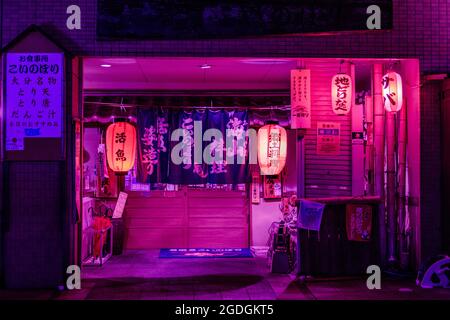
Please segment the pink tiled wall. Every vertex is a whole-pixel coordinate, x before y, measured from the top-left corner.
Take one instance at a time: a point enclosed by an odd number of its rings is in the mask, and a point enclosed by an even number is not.
[[[393,0],[393,30],[362,32],[338,35],[314,37],[310,36],[236,40],[163,41],[96,41],[96,0],[3,0],[3,46],[32,23],[41,25],[66,47],[73,52],[88,55],[131,55],[154,56],[160,55],[179,56],[250,56],[357,57],[420,57],[423,72],[447,72],[450,59],[449,52],[450,48],[449,35],[450,21],[449,17],[450,4],[449,0]],[[66,8],[74,3],[81,7],[82,29],[69,31],[66,27]]]

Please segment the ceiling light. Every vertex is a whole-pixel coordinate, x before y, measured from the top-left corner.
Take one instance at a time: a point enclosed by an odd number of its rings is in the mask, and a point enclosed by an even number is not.
[[[211,69],[212,66],[208,64],[204,64],[199,67],[202,69]]]
[[[111,66],[111,64],[101,64],[100,66],[104,68],[110,68]]]
[[[278,65],[285,64],[293,62],[292,60],[278,59],[246,59],[240,61],[245,64],[258,65]]]
[[[137,63],[137,60],[134,58],[111,58],[109,59],[102,59],[102,62],[106,64],[124,65],[135,64]]]

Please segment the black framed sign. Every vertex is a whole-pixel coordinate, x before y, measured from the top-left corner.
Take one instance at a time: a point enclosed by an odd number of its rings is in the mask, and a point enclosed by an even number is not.
[[[192,39],[252,37],[257,36],[350,31],[380,29],[392,29],[392,1],[382,0],[377,1],[363,0],[245,0],[98,0],[97,23],[97,35],[100,40],[127,39]]]

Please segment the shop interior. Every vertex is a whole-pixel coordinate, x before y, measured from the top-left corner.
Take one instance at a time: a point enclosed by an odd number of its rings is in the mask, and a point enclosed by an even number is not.
[[[79,189],[82,216],[79,233],[78,254],[83,265],[104,265],[110,257],[130,250],[197,249],[248,250],[253,254],[266,254],[280,221],[285,221],[288,229],[296,230],[297,207],[294,198],[317,199],[339,199],[374,195],[373,130],[374,117],[372,109],[374,74],[374,65],[381,65],[382,70],[394,69],[403,75],[406,91],[408,127],[419,123],[418,80],[418,66],[416,60],[252,58],[142,58],[138,57],[104,58],[83,58],[83,112],[81,140],[82,152],[82,166]],[[145,160],[145,148],[140,147],[143,136],[140,126],[147,120],[158,125],[161,117],[167,121],[161,126],[169,132],[188,120],[201,119],[207,128],[225,128],[233,119],[249,128],[257,130],[272,120],[287,131],[286,165],[278,176],[261,176],[258,165],[244,164],[227,179],[213,178],[214,170],[224,170],[213,165],[196,171],[196,167],[182,164],[175,169],[167,158],[161,158],[161,149],[173,147],[173,143],[157,148],[155,162]],[[126,122],[136,128],[137,138],[134,165],[124,174],[116,174],[107,162],[108,128],[112,123]],[[311,69],[311,129],[301,130],[290,129],[291,114],[290,103],[291,73],[293,69]],[[338,73],[350,74],[354,80],[352,111],[345,115],[336,116],[331,107],[331,78]],[[322,122],[339,123],[340,135],[337,153],[318,152],[317,127]],[[419,191],[411,181],[418,182],[418,146],[407,144],[405,195],[417,195]],[[400,226],[405,230],[412,227],[418,209],[406,207],[408,221]],[[411,130],[404,133],[411,139],[419,133]],[[291,247],[295,247],[296,231],[292,231]],[[196,254],[212,255],[218,252],[204,251]],[[302,146],[298,142],[299,133],[304,137]],[[354,137],[355,132],[363,133],[362,137]],[[126,193],[126,199],[122,198],[121,192]],[[418,241],[412,237],[408,241]]]

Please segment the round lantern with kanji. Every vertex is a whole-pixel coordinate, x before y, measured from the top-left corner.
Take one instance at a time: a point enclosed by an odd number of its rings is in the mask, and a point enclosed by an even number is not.
[[[108,126],[106,133],[106,145],[107,161],[110,168],[118,174],[126,174],[134,165],[136,154],[136,128],[131,124],[127,122],[117,122]]]
[[[403,105],[403,98],[402,77],[397,73],[392,71],[384,75],[382,79],[382,91],[384,103],[385,110],[388,112],[396,112],[400,111]]]
[[[349,113],[351,109],[352,99],[352,81],[351,76],[343,73],[340,73],[335,75],[332,79],[331,87],[332,103],[332,107],[335,114],[340,115],[345,115]]]
[[[267,124],[259,129],[258,134],[258,160],[262,175],[279,175],[285,166],[287,154],[287,134],[284,128],[276,124]]]

